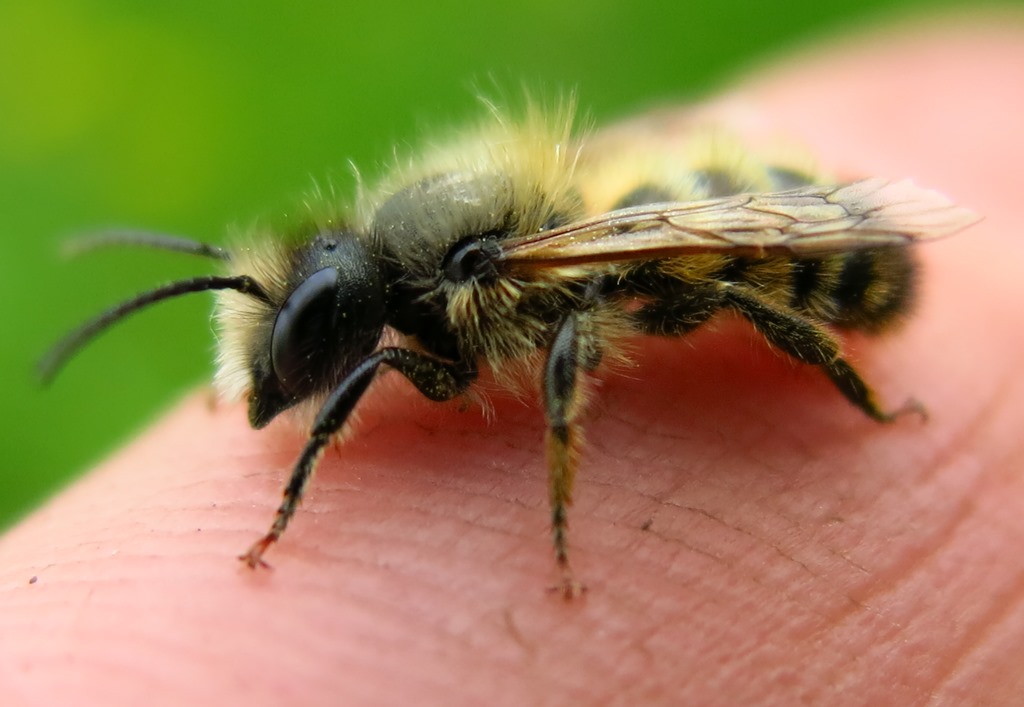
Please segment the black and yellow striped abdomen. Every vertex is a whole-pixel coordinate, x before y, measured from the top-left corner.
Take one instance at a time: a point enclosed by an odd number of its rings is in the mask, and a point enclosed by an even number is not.
[[[792,312],[819,323],[868,332],[878,332],[899,321],[913,306],[917,269],[911,252],[905,246],[854,250],[811,259],[782,255],[760,258],[709,254],[653,261],[629,266],[625,274],[619,276],[613,289],[641,299],[643,303],[636,313],[637,324],[644,333],[667,335],[683,334],[708,319],[723,306],[723,289],[737,286],[774,308]],[[688,187],[683,193],[672,187],[645,181],[616,200],[614,209],[659,202],[723,197],[757,189],[782,191],[814,183],[815,179],[811,174],[777,165],[746,162],[744,171],[722,165],[689,170],[687,179],[677,180]]]
[[[868,249],[839,254],[820,259],[795,259],[791,261],[789,306],[797,311],[806,313],[817,319],[842,327],[870,332],[877,332],[896,322],[909,311],[913,303],[916,283],[916,267],[911,251],[906,248],[894,247],[878,249]]]
[[[915,265],[909,249],[896,247],[853,251],[820,258],[767,257],[759,258],[706,255],[639,263],[617,279],[613,289],[623,295],[638,298],[641,303],[635,314],[638,327],[645,333],[661,335],[683,334],[704,322],[722,308],[727,288],[740,288],[772,307],[801,315],[813,321],[866,332],[878,332],[898,321],[912,306],[915,288]]]

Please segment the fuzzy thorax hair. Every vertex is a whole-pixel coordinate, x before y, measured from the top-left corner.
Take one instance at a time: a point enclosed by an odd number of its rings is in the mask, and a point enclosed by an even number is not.
[[[528,106],[522,117],[514,119],[492,108],[485,121],[446,140],[431,142],[413,159],[396,158],[391,170],[372,188],[361,183],[349,204],[335,196],[332,189],[315,191],[303,200],[304,217],[296,227],[279,232],[267,226],[256,226],[236,237],[229,266],[231,273],[253,276],[271,297],[269,304],[232,291],[218,293],[215,317],[219,338],[215,386],[226,399],[244,399],[250,391],[254,350],[268,343],[278,309],[284,303],[293,284],[293,254],[305,238],[340,229],[349,231],[383,257],[383,239],[387,239],[388,255],[407,279],[421,278],[425,287],[432,284],[445,253],[462,234],[487,232],[496,214],[514,214],[514,222],[502,225],[514,233],[533,233],[554,219],[573,219],[583,214],[583,205],[574,177],[579,151],[572,137],[573,107],[570,101],[550,112],[535,104]],[[534,350],[538,337],[546,333],[538,321],[510,321],[506,334],[521,330],[521,335],[490,337],[486,331],[493,322],[480,321],[480,311],[493,312],[498,319],[514,318],[520,285],[511,279],[504,287],[486,295],[471,287],[447,293],[453,326],[463,332],[491,364],[498,367]],[[486,193],[486,204],[431,203],[429,189],[432,180],[458,179],[468,184],[492,179],[495,187],[468,193],[467,201]],[[423,190],[424,208],[403,210],[397,229],[418,235],[414,240],[382,224],[382,214],[416,188]],[[388,333],[396,344],[417,349],[417,344],[392,331]],[[446,208],[455,213],[437,213]]]

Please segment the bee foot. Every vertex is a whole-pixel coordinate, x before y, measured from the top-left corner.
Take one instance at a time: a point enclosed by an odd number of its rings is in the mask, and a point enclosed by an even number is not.
[[[587,588],[583,583],[578,581],[570,574],[565,574],[560,583],[549,587],[548,591],[552,593],[560,593],[566,601],[570,601],[579,598],[586,592]]]
[[[249,568],[254,569],[260,567],[268,569],[273,569],[262,557],[265,552],[276,540],[273,536],[267,535],[262,538],[251,546],[244,554],[238,556],[238,559],[245,563]]]
[[[929,416],[926,408],[921,402],[914,398],[908,398],[901,406],[886,416],[887,421],[892,421],[898,418],[908,415],[917,415],[922,422],[928,422]]]

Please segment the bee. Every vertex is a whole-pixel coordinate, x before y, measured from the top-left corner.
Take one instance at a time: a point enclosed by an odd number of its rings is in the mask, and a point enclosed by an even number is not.
[[[888,411],[844,355],[835,329],[879,333],[901,320],[914,302],[916,268],[909,245],[964,229],[975,217],[932,191],[875,177],[847,183],[826,179],[805,166],[759,158],[719,133],[702,132],[671,146],[573,137],[571,108],[547,113],[534,105],[517,121],[493,111],[483,124],[399,167],[373,188],[361,189],[350,207],[322,197],[311,200],[305,220],[282,234],[256,229],[230,248],[152,233],[108,233],[93,245],[131,244],[189,253],[219,261],[225,272],[172,282],[117,305],[72,332],[40,363],[43,379],[50,379],[85,343],[114,323],[154,303],[189,293],[215,290],[219,345],[215,384],[224,397],[246,399],[250,424],[259,430],[290,409],[312,418],[309,431],[269,530],[239,557],[252,569],[265,564],[264,555],[286,530],[327,445],[345,431],[363,395],[385,370],[396,371],[432,402],[468,396],[485,367],[502,386],[536,385],[545,410],[551,533],[561,590],[569,598],[583,590],[570,568],[567,533],[588,380],[629,359],[629,341],[644,336],[681,337],[727,311],[746,319],[774,349],[822,371],[848,401],[879,423],[922,408],[914,401]]]

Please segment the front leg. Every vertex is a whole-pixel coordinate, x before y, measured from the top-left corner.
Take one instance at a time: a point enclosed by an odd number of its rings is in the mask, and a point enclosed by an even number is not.
[[[434,401],[449,400],[465,391],[476,376],[475,369],[446,362],[412,350],[397,348],[383,348],[369,355],[352,370],[330,394],[318,413],[308,440],[285,488],[282,502],[277,511],[271,529],[238,558],[250,567],[267,566],[262,556],[270,546],[280,538],[297,509],[305,489],[320,457],[329,441],[342,427],[373,379],[380,365],[386,364],[405,376],[427,398]]]

